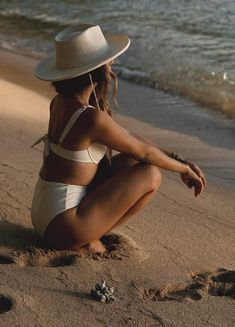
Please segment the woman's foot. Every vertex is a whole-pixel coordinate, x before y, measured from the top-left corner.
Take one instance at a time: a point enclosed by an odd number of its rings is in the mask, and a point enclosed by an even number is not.
[[[86,248],[87,252],[92,254],[99,253],[104,253],[108,250],[106,248],[100,240],[96,240],[89,243],[90,244],[85,245],[85,250]]]

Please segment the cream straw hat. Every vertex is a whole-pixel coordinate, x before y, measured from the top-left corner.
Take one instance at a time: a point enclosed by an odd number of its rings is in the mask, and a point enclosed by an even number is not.
[[[35,74],[39,79],[47,81],[56,81],[68,79],[76,77],[89,72],[116,58],[121,54],[129,47],[130,43],[128,36],[119,34],[103,33],[98,25],[79,24],[67,28],[55,36],[55,47],[56,53],[41,61],[36,67]]]

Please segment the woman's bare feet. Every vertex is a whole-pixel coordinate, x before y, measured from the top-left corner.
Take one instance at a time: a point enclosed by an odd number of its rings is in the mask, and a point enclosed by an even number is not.
[[[85,244],[85,248],[88,252],[89,253],[95,254],[96,253],[105,253],[107,250],[105,246],[104,246],[100,240],[96,240],[86,245]]]

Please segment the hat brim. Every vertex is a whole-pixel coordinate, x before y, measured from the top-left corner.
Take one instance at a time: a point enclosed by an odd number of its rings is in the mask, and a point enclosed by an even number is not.
[[[100,58],[93,62],[70,68],[60,68],[56,67],[56,55],[54,54],[43,60],[36,66],[34,73],[36,77],[42,80],[47,81],[57,81],[64,80],[76,77],[82,75],[91,71],[118,57],[120,55],[129,47],[130,43],[130,39],[126,35],[118,34],[110,34],[104,33],[104,35],[109,47],[107,52]]]

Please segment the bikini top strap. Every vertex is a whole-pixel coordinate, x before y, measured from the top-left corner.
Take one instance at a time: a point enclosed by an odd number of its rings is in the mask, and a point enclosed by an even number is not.
[[[59,144],[61,144],[64,140],[70,130],[82,112],[86,110],[89,107],[93,107],[89,105],[88,106],[84,106],[76,110],[71,117],[65,127],[59,139]]]

